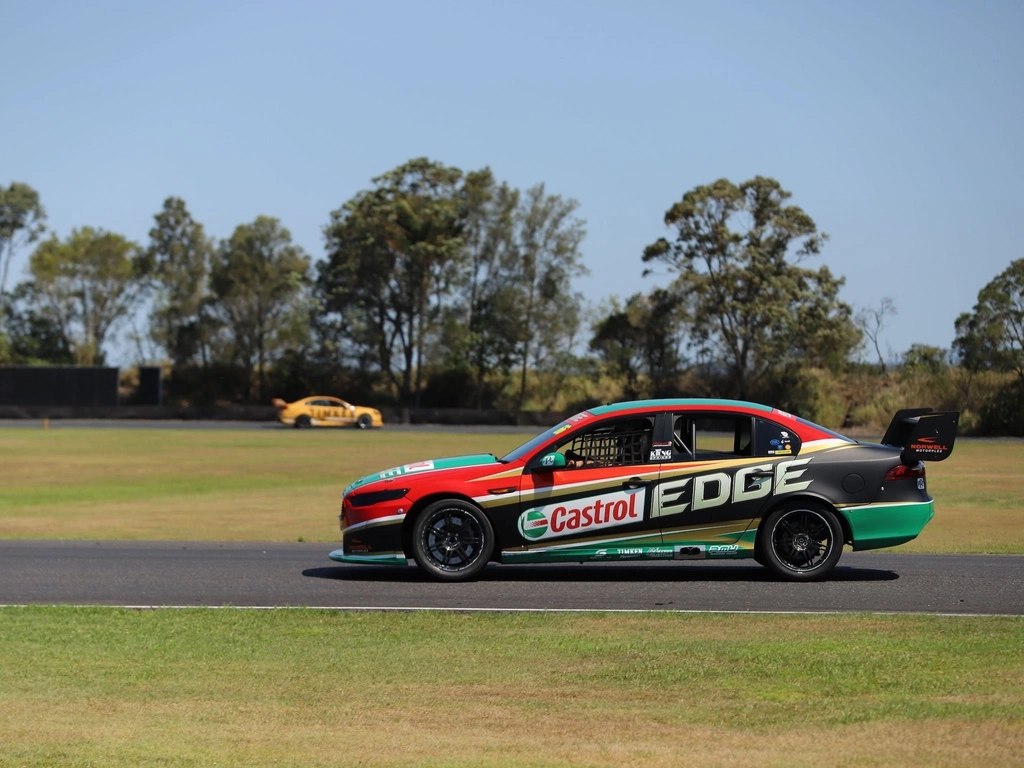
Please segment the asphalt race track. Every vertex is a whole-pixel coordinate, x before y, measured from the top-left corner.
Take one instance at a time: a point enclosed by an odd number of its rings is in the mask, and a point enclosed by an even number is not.
[[[489,566],[477,582],[452,585],[430,581],[415,568],[338,564],[326,556],[337,545],[318,543],[109,542],[10,540],[0,542],[0,604],[64,604],[134,606],[295,606],[372,609],[551,610],[801,611],[822,612],[854,611],[1024,615],[1024,556],[884,554],[846,552],[828,582],[797,584],[776,580],[766,569],[746,561]]]

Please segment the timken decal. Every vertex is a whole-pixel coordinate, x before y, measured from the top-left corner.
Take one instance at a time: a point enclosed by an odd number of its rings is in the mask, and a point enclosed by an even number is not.
[[[529,510],[521,515],[518,522],[519,531],[524,538],[531,540],[541,540],[634,523],[642,521],[646,489],[637,489],[603,495],[597,498],[575,500],[570,504],[550,505]]]

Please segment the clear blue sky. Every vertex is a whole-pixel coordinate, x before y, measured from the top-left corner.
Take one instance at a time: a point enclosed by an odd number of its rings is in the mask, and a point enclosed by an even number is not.
[[[145,243],[153,216],[168,195],[182,196],[210,233],[221,238],[259,214],[276,215],[315,259],[323,256],[321,230],[330,212],[381,173],[412,157],[423,155],[467,170],[489,165],[498,177],[523,188],[544,181],[549,191],[578,199],[589,228],[583,251],[592,274],[579,284],[591,300],[650,289],[657,279],[642,279],[642,247],[666,233],[663,212],[688,189],[724,176],[738,182],[758,174],[775,176],[832,239],[819,260],[847,278],[843,298],[859,306],[893,295],[900,313],[883,337],[897,354],[915,342],[949,346],[956,315],[971,308],[981,287],[1024,251],[1024,2],[974,2],[582,2],[69,2],[0,0],[0,183],[21,180],[40,190],[52,229],[63,237],[75,226],[101,226]]]

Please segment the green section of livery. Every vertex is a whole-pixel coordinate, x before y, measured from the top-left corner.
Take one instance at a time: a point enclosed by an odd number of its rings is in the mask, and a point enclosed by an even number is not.
[[[753,550],[754,544],[760,519],[754,521],[747,530],[740,532],[735,531],[708,535],[707,533],[700,530],[672,532],[663,532],[664,544],[673,546],[686,545],[701,545],[714,546],[726,544],[738,544],[741,550],[746,549]],[[736,556],[744,556],[739,551]]]
[[[670,398],[648,400],[611,404],[590,409],[590,413],[596,416],[616,412],[641,408],[663,408],[668,409],[680,407],[715,407],[748,408],[770,413],[774,410],[772,407],[744,401],[721,399],[684,398]]]
[[[934,501],[920,502],[873,504],[863,506],[842,508],[838,511],[848,521],[853,537],[853,550],[875,549],[895,546],[915,539],[934,515]]]
[[[344,490],[345,494],[366,484],[383,479],[396,478],[406,475],[432,471],[474,466],[480,466],[499,463],[493,454],[475,454],[470,455],[444,458],[418,462],[388,469],[381,472],[365,476],[355,481]]]
[[[408,562],[404,553],[397,552],[391,553],[361,554],[350,554],[346,555],[343,550],[334,550],[329,555],[330,559],[340,562],[360,564],[407,565]]]
[[[629,560],[672,560],[674,555],[673,547],[659,544],[654,546],[626,541],[620,541],[602,545],[598,547],[590,545],[586,546],[570,547],[544,551],[511,551],[502,553],[504,562],[525,564],[534,563],[602,561]]]

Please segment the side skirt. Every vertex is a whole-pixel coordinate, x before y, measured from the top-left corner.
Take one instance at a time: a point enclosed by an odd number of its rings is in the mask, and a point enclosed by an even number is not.
[[[701,560],[736,559],[753,558],[753,547],[748,548],[740,544],[716,544],[696,543],[688,544],[645,546],[616,546],[571,548],[543,551],[506,551],[501,553],[502,562],[510,564],[519,563],[594,562],[668,560]]]

